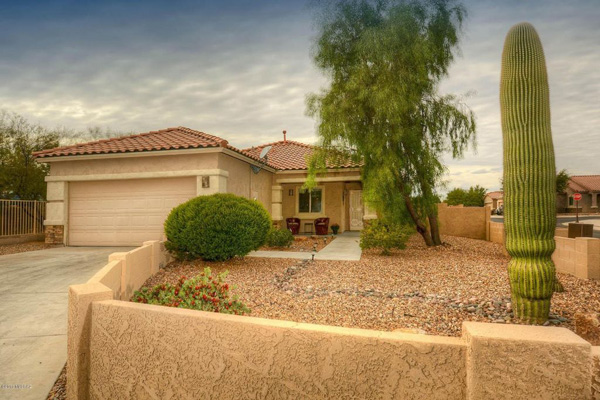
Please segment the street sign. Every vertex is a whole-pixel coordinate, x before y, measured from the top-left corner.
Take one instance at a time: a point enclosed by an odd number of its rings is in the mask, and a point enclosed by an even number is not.
[[[579,193],[574,193],[573,196],[574,201],[575,199],[576,217],[576,223],[579,223],[578,213],[579,209],[579,202],[582,198],[582,195]]]

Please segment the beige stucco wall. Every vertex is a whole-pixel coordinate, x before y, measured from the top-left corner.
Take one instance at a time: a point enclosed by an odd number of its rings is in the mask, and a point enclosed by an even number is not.
[[[468,348],[467,355],[467,399],[589,399],[591,395],[591,345],[567,328],[552,328],[509,324],[500,326],[495,324],[465,322],[463,326],[463,336],[466,340]]]
[[[600,239],[596,238],[588,238],[580,237],[575,239],[564,237],[555,236],[556,249],[552,256],[557,272],[573,275],[582,279],[600,279]]]
[[[271,205],[273,178],[273,173],[262,168],[257,175],[252,170],[250,164],[226,154],[219,154],[217,168],[230,172],[227,187],[227,192],[248,198],[255,198],[262,203],[269,212],[271,212]]]
[[[324,175],[319,175],[316,179],[317,183],[337,181],[360,181],[360,171],[353,169],[347,170],[339,170],[341,171],[331,170]],[[297,180],[301,180],[303,183],[306,178],[307,174],[305,171],[280,171],[275,174],[275,184],[298,183]],[[294,179],[294,183],[290,181]]]
[[[219,153],[198,153],[196,154],[183,154],[159,156],[144,156],[138,157],[134,156],[128,157],[88,159],[84,158],[78,160],[51,162],[50,176],[57,176],[88,175],[115,174],[145,172],[180,171],[191,170],[212,169],[217,168]]]
[[[495,243],[504,244],[504,224],[500,222],[496,222],[490,221],[489,224],[489,231],[490,235],[489,240],[490,241]]]
[[[108,258],[108,263],[84,284],[69,286],[68,303],[67,346],[68,350],[67,363],[67,395],[69,399],[87,399],[88,389],[90,346],[89,338],[92,317],[91,310],[91,302],[98,300],[119,299],[128,301],[134,291],[139,289],[144,282],[151,276],[156,273],[170,261],[170,257],[161,241],[146,241],[142,246],[127,252],[111,254]]]
[[[185,176],[195,177],[195,196],[223,192],[233,193],[248,198],[255,198],[263,204],[268,211],[272,211],[271,204],[273,180],[273,173],[264,169],[257,174],[252,173],[249,163],[231,155],[221,149],[209,149],[209,151],[189,154],[179,152],[168,155],[145,154],[117,155],[110,157],[89,156],[61,161],[50,162],[50,174],[47,178],[49,199],[45,224],[49,228],[61,228],[65,235],[58,235],[60,240],[68,245],[69,193],[74,181],[109,181],[120,180],[125,181],[154,179],[158,178],[169,179]],[[209,182],[209,187],[202,187],[207,177]]]
[[[592,374],[592,384],[591,391],[592,399],[599,400],[600,398],[600,346],[592,346],[592,357],[593,361]]]
[[[90,396],[98,399],[121,398],[235,399],[244,398],[269,399],[301,398],[342,399],[395,398],[402,399],[459,399],[465,397],[466,363],[466,347],[460,339],[456,338],[373,331],[304,324],[113,301],[93,303],[90,372]]]
[[[490,209],[487,207],[474,207],[448,206],[445,202],[438,205],[438,217],[440,232],[443,235],[457,236],[475,239],[486,240],[487,238],[488,223],[490,219]]]

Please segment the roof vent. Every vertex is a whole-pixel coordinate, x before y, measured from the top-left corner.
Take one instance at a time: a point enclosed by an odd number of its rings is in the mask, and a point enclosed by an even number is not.
[[[286,143],[287,141],[286,134],[286,130],[283,130],[283,138],[284,138],[283,142]]]

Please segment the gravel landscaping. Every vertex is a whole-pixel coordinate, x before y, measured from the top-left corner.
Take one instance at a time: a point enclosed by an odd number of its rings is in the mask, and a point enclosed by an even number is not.
[[[494,243],[455,237],[443,237],[448,246],[427,249],[416,235],[409,242],[406,250],[396,252],[391,256],[381,256],[376,252],[365,252],[360,262],[334,261],[306,261],[254,258],[237,259],[222,263],[190,262],[173,262],[147,281],[146,286],[169,282],[175,284],[181,276],[193,277],[207,265],[215,272],[230,271],[227,281],[237,287],[234,292],[252,309],[251,316],[311,323],[384,330],[406,329],[437,335],[460,336],[462,320],[513,323],[508,278],[506,268],[508,257],[504,255],[502,246]],[[573,328],[573,317],[576,312],[592,312],[600,309],[600,282],[580,280],[571,276],[558,274],[566,292],[554,294],[551,319],[547,324]]]
[[[337,237],[333,236],[296,236],[293,243],[288,247],[275,247],[263,246],[258,250],[275,251],[304,252],[312,252],[315,248],[317,252],[333,241]]]
[[[399,330],[449,336],[460,336],[462,322],[466,320],[499,323],[518,323],[511,318],[510,293],[506,268],[508,260],[501,245],[489,242],[455,237],[444,237],[446,247],[426,248],[417,236],[410,239],[406,250],[394,252],[391,256],[381,256],[375,251],[366,251],[360,262],[291,260],[247,257],[220,263],[196,262],[173,262],[146,282],[146,286],[167,283],[176,284],[181,276],[191,277],[201,272],[207,265],[214,273],[229,270],[228,282],[236,286],[234,292],[252,309],[251,316],[311,323],[392,331]],[[557,274],[565,289],[564,293],[555,293],[552,302],[551,319],[546,325],[561,326],[574,330],[573,317],[576,312],[591,313],[600,311],[600,281],[584,281],[569,275]],[[47,399],[65,399],[66,376],[64,369]]]
[[[54,245],[48,244],[42,241],[37,241],[35,242],[29,242],[16,244],[0,245],[0,256],[3,255],[13,254],[46,249],[58,246]]]
[[[62,370],[53,387],[49,393],[46,400],[62,400],[66,399],[66,364]]]

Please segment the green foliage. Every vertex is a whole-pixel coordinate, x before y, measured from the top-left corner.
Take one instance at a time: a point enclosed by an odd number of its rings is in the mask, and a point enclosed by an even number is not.
[[[568,183],[571,177],[568,173],[566,169],[563,169],[557,173],[556,180],[556,192],[560,194],[561,194],[565,193],[568,187]]]
[[[95,127],[79,132],[70,131],[64,128],[58,129],[48,129],[38,124],[30,123],[21,115],[0,110],[0,198],[13,198],[33,200],[44,200],[46,196],[46,183],[44,179],[49,171],[49,164],[36,162],[32,153],[38,151],[83,141],[96,140],[119,135],[119,133]]]
[[[35,162],[32,153],[41,150],[58,146],[59,142],[59,136],[57,132],[48,130],[38,125],[29,123],[21,116],[0,110],[0,198],[15,198],[33,200],[44,200],[46,196],[46,184],[44,179],[50,169],[48,165]]]
[[[361,249],[381,249],[381,255],[389,255],[391,249],[404,249],[407,241],[414,232],[414,229],[406,225],[402,225],[395,223],[387,223],[376,218],[368,223],[361,232],[360,245]]]
[[[239,301],[238,297],[230,294],[230,286],[224,281],[227,275],[227,271],[214,276],[213,275],[210,268],[205,268],[203,272],[195,277],[188,279],[185,276],[181,277],[176,285],[166,284],[157,285],[152,288],[144,287],[139,291],[135,291],[131,301],[142,303],[161,305],[165,306],[191,309],[203,311],[242,315],[251,312],[243,303]]]
[[[502,57],[502,67],[500,89],[501,116],[504,147],[504,189],[506,248],[512,258],[508,266],[513,307],[516,316],[531,323],[544,323],[548,318],[551,298],[555,288],[555,267],[551,257],[555,248],[554,235],[556,223],[556,170],[551,130],[549,88],[544,53],[538,34],[530,23],[521,23],[512,27],[506,37]]]
[[[318,24],[319,30],[314,53],[314,62],[330,79],[330,88],[307,98],[307,113],[317,119],[321,150],[315,153],[310,164],[308,185],[314,184],[314,177],[322,171],[328,159],[343,153],[363,163],[363,178],[367,203],[381,215],[398,223],[411,220],[428,244],[440,244],[439,236],[429,234],[429,225],[437,225],[437,189],[446,170],[441,157],[448,152],[459,158],[470,143],[474,143],[475,117],[460,99],[452,95],[438,95],[437,88],[445,76],[457,50],[462,24],[466,12],[462,5],[451,0],[421,1],[371,1],[367,0],[323,2]]]
[[[200,196],[178,206],[173,209],[165,222],[165,232],[167,239],[166,246],[178,259],[194,259],[201,258],[208,261],[220,261],[229,259],[236,256],[243,256],[258,248],[264,244],[271,225],[271,220],[267,211],[259,202],[230,194],[219,193],[208,196]]]
[[[458,205],[462,204],[466,207],[480,207],[484,206],[484,201],[487,190],[479,185],[471,186],[468,191],[464,189],[460,188],[456,188],[450,191],[447,195],[445,202],[449,205]]]
[[[294,237],[290,230],[284,229],[279,229],[271,228],[267,236],[266,242],[268,246],[273,247],[289,247],[294,241]]]

